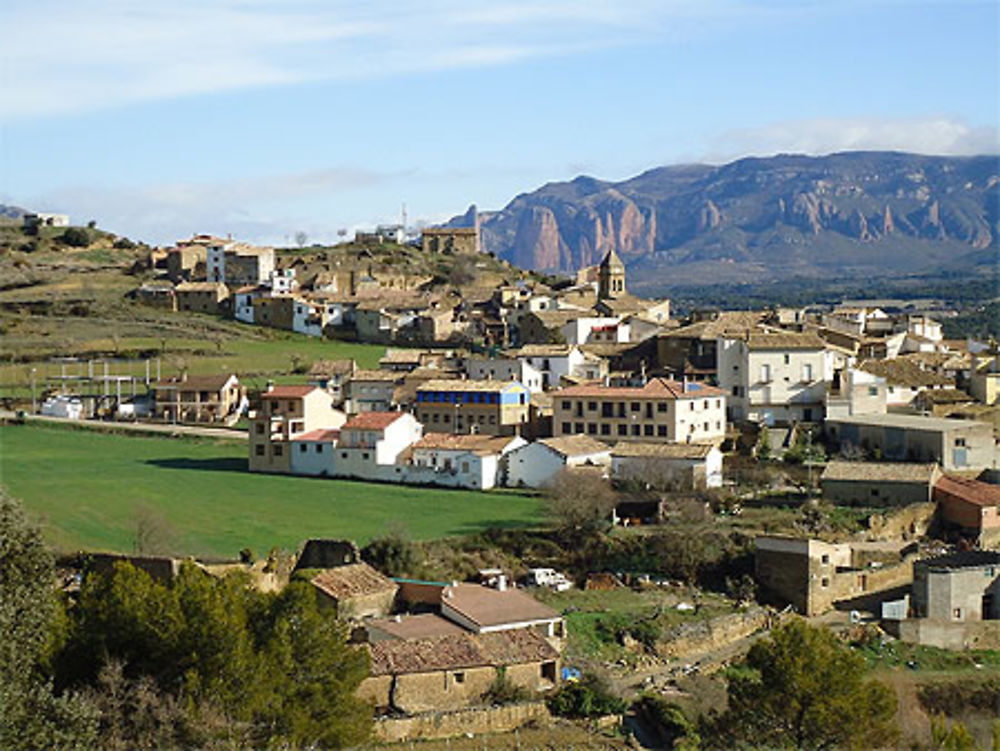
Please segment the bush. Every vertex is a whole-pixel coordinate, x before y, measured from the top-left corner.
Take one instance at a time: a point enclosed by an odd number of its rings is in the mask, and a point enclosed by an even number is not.
[[[564,684],[562,688],[547,700],[548,709],[557,716],[573,718],[589,718],[622,713],[626,708],[626,703],[613,693],[608,683],[600,676],[588,672],[580,681]]]
[[[505,667],[501,666],[491,684],[483,694],[482,699],[486,703],[494,706],[522,702],[530,698],[530,694],[525,688],[515,685],[507,676]]]
[[[70,227],[64,231],[60,237],[61,242],[72,247],[88,247],[91,241],[90,234],[86,229],[78,227]]]
[[[634,706],[635,710],[656,730],[664,747],[685,751],[698,749],[700,745],[700,737],[694,723],[688,719],[681,707],[657,695],[643,695]]]

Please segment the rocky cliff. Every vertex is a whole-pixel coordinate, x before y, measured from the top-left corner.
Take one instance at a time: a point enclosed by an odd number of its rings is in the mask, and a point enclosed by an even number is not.
[[[742,159],[722,166],[688,165],[657,168],[617,184],[588,177],[546,185],[536,191],[515,197],[502,211],[480,214],[484,248],[524,268],[569,272],[597,263],[613,247],[626,262],[640,286],[663,286],[674,279],[686,283],[726,282],[795,276],[870,276],[986,266],[995,261],[1000,243],[1000,160],[996,157],[938,157],[889,152],[851,152],[818,157],[788,155]]]

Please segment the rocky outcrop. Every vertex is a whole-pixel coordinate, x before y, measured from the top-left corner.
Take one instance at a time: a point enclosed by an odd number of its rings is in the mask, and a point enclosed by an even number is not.
[[[710,262],[727,262],[712,273],[739,279],[753,273],[773,277],[828,274],[834,268],[841,277],[960,266],[964,257],[983,258],[983,250],[998,246],[1000,187],[996,157],[933,157],[887,152],[851,152],[821,157],[790,156],[744,159],[722,166],[692,165],[658,168],[617,184],[584,177],[565,183],[551,183],[532,193],[519,195],[501,211],[480,214],[484,248],[525,268],[569,272],[597,263],[613,248],[627,264],[649,278],[668,273],[674,275]],[[455,224],[468,221],[468,216],[454,219]]]

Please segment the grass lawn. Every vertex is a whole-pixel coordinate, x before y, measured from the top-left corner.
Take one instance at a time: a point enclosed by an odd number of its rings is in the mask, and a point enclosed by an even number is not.
[[[164,517],[176,533],[176,553],[233,557],[246,545],[259,554],[275,547],[293,550],[307,537],[350,537],[361,544],[392,529],[402,529],[414,539],[430,539],[476,532],[491,526],[530,526],[543,516],[539,500],[516,493],[434,489],[310,478],[250,474],[246,469],[246,446],[241,442],[108,435],[88,431],[36,426],[7,426],[0,428],[0,482],[42,522],[48,541],[60,551],[87,549],[129,552],[132,548],[137,512],[148,507]]]

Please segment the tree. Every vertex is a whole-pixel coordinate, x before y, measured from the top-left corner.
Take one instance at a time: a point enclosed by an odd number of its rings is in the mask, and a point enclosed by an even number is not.
[[[53,584],[54,575],[53,558],[43,543],[39,529],[28,522],[19,503],[0,492],[0,633],[3,637],[0,641],[0,748],[87,748],[96,745],[96,711],[82,697],[72,694],[58,696],[53,692],[47,669],[60,612]]]
[[[308,236],[306,232],[300,230],[295,233],[294,238],[296,244],[299,248],[303,248],[308,240]]]
[[[593,673],[587,673],[579,681],[566,683],[554,694],[547,699],[548,708],[554,715],[573,718],[586,718],[622,713],[626,707],[626,703],[612,691],[610,684],[602,677]]]
[[[610,525],[611,514],[616,504],[617,495],[608,483],[587,472],[580,472],[564,469],[555,476],[545,489],[545,498],[548,514],[555,524],[565,532],[586,536],[602,530]]]
[[[78,227],[70,227],[65,230],[60,237],[61,241],[65,244],[74,247],[88,247],[91,241],[90,234],[86,229]]]
[[[365,562],[391,576],[404,576],[412,574],[418,562],[416,548],[401,531],[391,531],[384,536],[372,539],[360,552],[362,558]]]
[[[741,669],[731,675],[728,688],[729,708],[715,723],[715,741],[722,747],[821,749],[843,748],[852,749],[881,747],[893,741],[899,733],[895,720],[896,700],[892,690],[878,681],[865,679],[865,662],[827,629],[810,626],[805,620],[796,619],[774,629],[770,637],[754,643]]]

